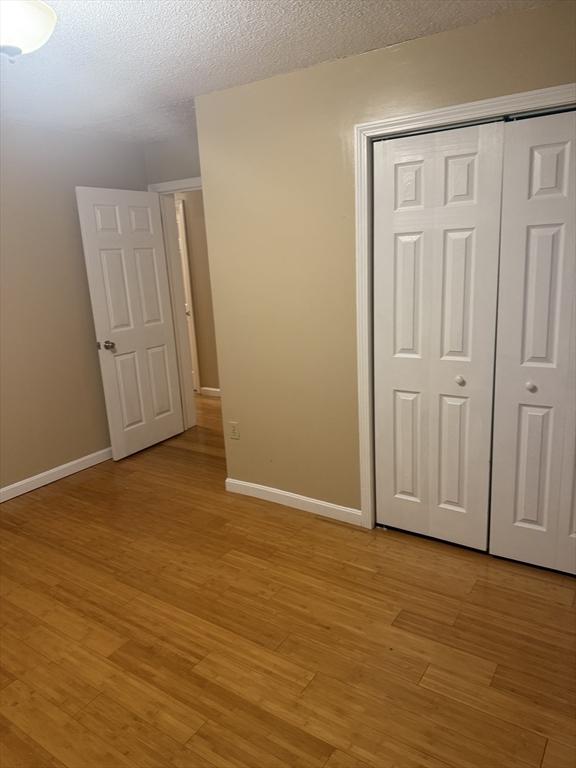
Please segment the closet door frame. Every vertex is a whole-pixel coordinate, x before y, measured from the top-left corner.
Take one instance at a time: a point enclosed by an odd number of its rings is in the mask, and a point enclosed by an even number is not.
[[[359,524],[366,528],[374,528],[376,521],[375,482],[374,417],[373,318],[373,230],[372,221],[373,199],[373,157],[372,146],[375,141],[435,130],[457,128],[490,121],[513,115],[526,115],[555,109],[576,107],[576,83],[563,85],[443,108],[426,112],[394,117],[355,126],[356,264],[357,367],[361,504]]]

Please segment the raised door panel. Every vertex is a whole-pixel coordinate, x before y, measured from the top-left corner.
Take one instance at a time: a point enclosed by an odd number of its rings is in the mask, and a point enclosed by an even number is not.
[[[130,352],[125,354],[116,355],[114,359],[117,375],[117,379],[122,409],[122,426],[123,430],[131,429],[144,423],[144,410],[142,398],[142,385],[137,356],[135,352]]]
[[[424,164],[422,159],[416,161],[402,162],[395,164],[394,168],[395,210],[420,208],[423,204],[423,170]]]
[[[162,302],[159,285],[157,261],[157,254],[153,248],[138,248],[134,251],[143,324],[147,325],[151,324],[162,323],[164,318],[163,315]]]
[[[120,219],[120,213],[118,205],[93,204],[93,212],[94,216],[93,221],[96,232],[100,235],[118,235],[122,234]]]
[[[147,234],[152,235],[154,232],[152,221],[152,213],[149,206],[128,206],[129,217],[131,232],[137,234]]]
[[[461,203],[474,203],[476,196],[475,192],[477,154],[473,153],[472,154],[456,155],[447,155],[445,158],[445,205],[451,205]]]
[[[148,364],[148,368],[151,382],[153,401],[153,412],[154,418],[159,418],[171,414],[173,410],[172,397],[171,393],[172,391],[168,361],[168,356],[166,346],[162,345],[147,350]]]
[[[518,428],[518,445],[516,453],[516,466],[513,478],[516,485],[514,507],[516,525],[535,526],[542,530],[546,529],[549,505],[550,445],[552,430],[553,409],[549,407],[541,407],[522,404],[519,409]]]
[[[522,360],[525,365],[554,365],[555,359],[559,290],[558,281],[561,275],[559,259],[562,248],[562,225],[537,225],[527,227],[527,237],[522,315]]]
[[[574,112],[529,119],[507,124],[503,192],[502,243],[495,396],[493,476],[490,551],[496,554],[576,574],[576,538],[572,531],[574,496],[576,413],[576,331],[574,305],[576,291],[575,188],[574,143],[576,120]]]
[[[548,196],[561,196],[566,197],[567,191],[568,169],[570,146],[570,141],[530,147],[530,187],[529,194],[530,198]]]
[[[128,288],[127,274],[124,249],[102,249],[100,253],[109,327],[111,331],[116,331],[133,328],[132,311]]]
[[[421,429],[420,420],[420,393],[396,391],[394,395],[394,432],[393,443],[395,478],[395,497],[419,503],[419,478],[421,470],[419,466],[419,446]]]
[[[443,282],[442,299],[442,357],[446,359],[453,358],[469,359],[472,305],[472,276],[474,272],[473,256],[474,252],[474,229],[462,229],[460,230],[445,230],[444,235],[442,273]]]
[[[458,397],[440,396],[440,422],[438,459],[439,483],[439,493],[438,504],[444,508],[458,512],[466,512],[466,504],[468,461],[468,398]]]
[[[422,238],[422,232],[397,235],[395,242],[395,253],[394,312],[395,316],[394,327],[394,353],[398,356],[419,356],[421,347],[421,327],[420,322],[422,313],[421,302],[422,279],[421,274],[422,266],[421,262]]]

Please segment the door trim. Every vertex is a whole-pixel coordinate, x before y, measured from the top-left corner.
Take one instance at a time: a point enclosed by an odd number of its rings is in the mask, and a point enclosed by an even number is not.
[[[188,325],[185,316],[175,308],[184,305],[185,294],[178,241],[174,193],[202,190],[202,177],[192,177],[183,179],[165,182],[148,184],[147,191],[158,193],[160,201],[169,282],[172,299],[172,311],[176,344],[183,413],[184,430],[197,425],[194,384],[191,380],[189,373],[192,367],[192,352],[189,341]],[[198,380],[200,374],[198,369]]]
[[[190,178],[158,183],[153,183],[148,185],[148,191],[161,193],[162,194],[172,194],[178,192],[202,190],[202,182],[201,177],[190,177]]]
[[[463,125],[501,118],[507,115],[576,105],[576,82],[563,85],[462,104],[356,125],[354,129],[355,151],[356,255],[356,297],[358,401],[361,507],[360,525],[371,529],[375,524],[375,493],[373,375],[373,333],[372,282],[373,260],[372,229],[372,143],[377,140],[433,129],[462,127]]]
[[[179,253],[180,257],[183,283],[185,293],[188,319],[187,326],[189,343],[194,372],[193,377],[193,388],[196,393],[201,389],[197,338],[194,308],[194,300],[192,292],[186,218],[186,208],[184,199],[174,197],[175,209],[177,216],[177,225],[179,240],[179,245],[183,245],[183,251]],[[181,227],[180,229],[179,218],[181,221]]]
[[[183,312],[177,310],[184,307],[185,295],[179,247],[174,195],[159,194],[160,207],[169,286],[171,301],[171,308],[176,348],[184,430],[191,428],[197,424],[196,408],[194,396],[194,383],[189,373],[192,368],[192,355],[189,342],[187,322]]]

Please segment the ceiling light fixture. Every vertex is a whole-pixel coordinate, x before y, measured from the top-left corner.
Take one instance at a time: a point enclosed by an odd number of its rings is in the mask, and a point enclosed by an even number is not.
[[[17,56],[35,51],[45,44],[51,36],[56,24],[57,16],[53,8],[42,0],[0,0],[0,52],[13,59]]]

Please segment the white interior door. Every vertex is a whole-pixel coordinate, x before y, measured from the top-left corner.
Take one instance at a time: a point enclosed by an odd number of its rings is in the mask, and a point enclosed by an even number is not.
[[[80,187],[76,189],[85,258],[96,333],[100,347],[99,356],[114,460],[119,459],[181,432],[183,424],[170,295],[158,197],[157,193]]]
[[[576,441],[576,252],[575,229],[576,202],[575,157],[576,117],[573,112],[518,121],[506,124],[503,195],[502,240],[498,326],[494,431],[494,460],[490,552],[539,565],[576,573],[575,449]]]
[[[192,290],[191,285],[190,268],[186,230],[186,221],[184,201],[181,199],[176,199],[175,204],[179,251],[185,297],[185,310],[189,345],[192,364],[191,374],[194,391],[199,392],[201,387],[197,346]]]
[[[494,351],[496,310],[503,124],[496,123],[377,142],[374,146],[374,337],[376,490],[378,522],[481,549],[487,547]]]

